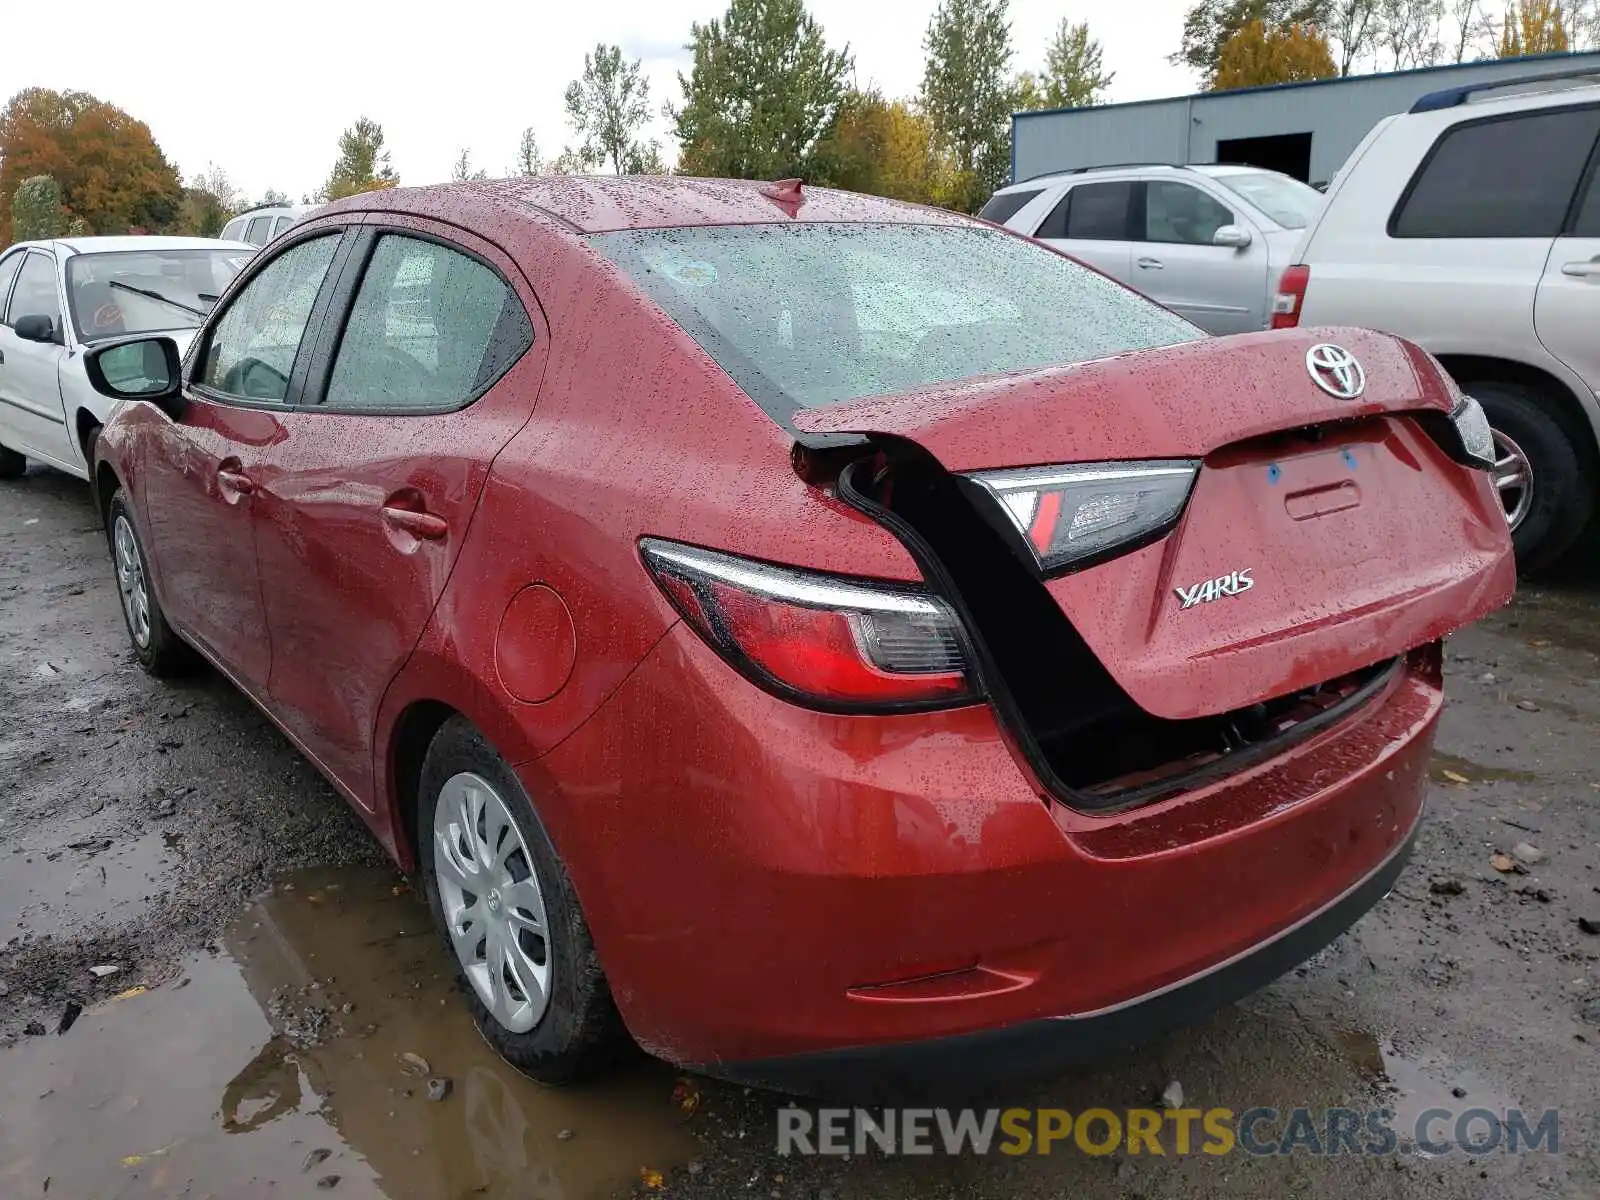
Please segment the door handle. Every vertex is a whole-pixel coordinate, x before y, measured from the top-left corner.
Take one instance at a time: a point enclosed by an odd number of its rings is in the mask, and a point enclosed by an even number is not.
[[[4,354],[3,350],[0,350],[0,364],[4,364]]]
[[[255,489],[253,481],[246,475],[238,471],[227,469],[220,469],[217,474],[218,483],[223,489],[239,495],[251,495]]]
[[[432,513],[385,504],[381,510],[383,520],[392,527],[407,532],[420,539],[437,540],[444,538],[448,531],[448,524],[444,519]]]
[[[1153,270],[1157,270],[1164,269],[1164,264],[1160,260],[1150,257],[1142,257],[1136,260],[1137,266],[1142,269]]]
[[[1562,266],[1562,273],[1567,276],[1580,278],[1600,276],[1600,255],[1587,261],[1569,262]]]

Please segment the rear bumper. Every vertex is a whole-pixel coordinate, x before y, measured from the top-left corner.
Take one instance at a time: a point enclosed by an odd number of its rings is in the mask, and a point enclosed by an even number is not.
[[[997,1056],[987,1039],[1017,1040],[1020,1058],[1056,1063],[1152,1034],[1258,986],[1323,946],[1386,890],[1418,821],[1442,693],[1437,645],[1413,652],[1389,688],[1357,712],[1277,756],[1170,798],[1111,815],[1076,812],[1039,795],[1019,768],[987,706],[883,718],[811,713],[758,691],[683,626],[668,634],[596,716],[553,752],[518,768],[568,866],[618,1005],[631,1032],[648,1052],[709,1071],[791,1088],[837,1070],[918,1077],[925,1052],[973,1062]]]
[[[698,1065],[694,1069],[741,1083],[799,1094],[914,1095],[951,1089],[969,1091],[1042,1076],[1073,1065],[1102,1058],[1202,1018],[1262,988],[1325,948],[1389,893],[1410,856],[1416,836],[1416,827],[1379,865],[1334,900],[1273,937],[1232,958],[1175,983],[1096,1012],[1041,1019],[975,1033],[903,1043],[854,1047],[753,1061]]]

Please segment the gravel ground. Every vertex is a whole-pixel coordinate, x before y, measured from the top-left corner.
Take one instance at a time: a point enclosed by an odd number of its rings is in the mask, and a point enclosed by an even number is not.
[[[1090,1156],[1065,1147],[1050,1156],[779,1158],[774,1151],[778,1098],[677,1075],[645,1060],[599,1087],[553,1093],[507,1072],[478,1044],[445,983],[446,965],[421,908],[346,807],[240,694],[209,673],[176,687],[147,680],[127,653],[103,538],[83,484],[40,469],[0,491],[0,762],[11,789],[0,809],[0,1081],[0,1196],[347,1195],[395,1197],[768,1196],[874,1200],[1045,1196],[1448,1197],[1593,1196],[1600,1192],[1600,935],[1600,857],[1600,574],[1525,586],[1515,605],[1450,642],[1449,697],[1418,854],[1390,898],[1320,957],[1243,1004],[1117,1060],[1006,1096],[1005,1106],[1146,1107],[1176,1079],[1191,1106],[1393,1108],[1401,1128],[1427,1106],[1560,1109],[1560,1153],[1343,1156]],[[448,1081],[434,1102],[408,1054]],[[1519,845],[1524,862],[1498,870]]]

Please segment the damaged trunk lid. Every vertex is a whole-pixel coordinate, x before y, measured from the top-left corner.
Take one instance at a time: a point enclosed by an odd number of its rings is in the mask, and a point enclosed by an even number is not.
[[[1089,664],[1070,637],[1053,660],[1072,675],[1030,684],[1033,692],[1070,691],[1099,668],[1142,712],[1173,722],[1231,713],[1358,674],[1432,641],[1507,602],[1515,585],[1508,532],[1487,476],[1455,463],[1431,425],[1446,420],[1457,398],[1422,351],[1388,335],[1356,330],[1296,330],[1201,341],[1070,366],[1028,371],[797,412],[791,420],[803,439],[863,435],[885,453],[875,492],[878,515],[937,558],[988,642],[1017,637],[1002,625],[1042,630],[1047,604],[1094,658]],[[1191,473],[1175,517],[1154,536],[1108,552],[1089,565],[1056,570],[1027,559],[1029,520],[1043,520],[1036,506],[1010,505],[980,483],[1037,467],[1136,463]],[[1348,351],[1361,368],[1365,385],[1352,397],[1309,359],[1314,348],[1330,345]],[[1007,542],[1014,564],[987,557],[977,541]],[[1006,677],[1030,670],[1013,651]],[[1074,720],[1070,704],[1050,719]]]

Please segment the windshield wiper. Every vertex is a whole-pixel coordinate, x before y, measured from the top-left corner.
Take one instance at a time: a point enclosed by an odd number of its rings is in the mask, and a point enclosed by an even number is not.
[[[189,305],[153,290],[129,285],[113,279],[108,281],[109,287],[126,291],[176,307],[198,317],[204,318],[209,315],[207,311]]]

